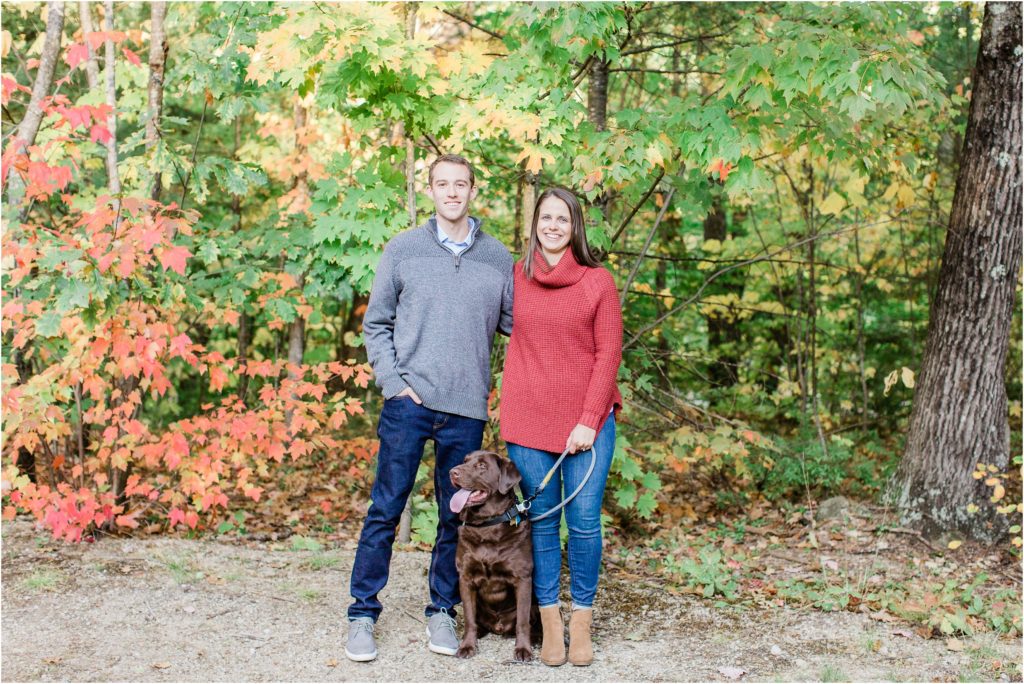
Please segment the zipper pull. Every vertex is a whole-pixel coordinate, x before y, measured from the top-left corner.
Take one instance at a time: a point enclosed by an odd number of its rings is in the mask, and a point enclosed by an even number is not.
[[[455,266],[457,272],[460,264],[461,254],[456,254],[455,257]]]

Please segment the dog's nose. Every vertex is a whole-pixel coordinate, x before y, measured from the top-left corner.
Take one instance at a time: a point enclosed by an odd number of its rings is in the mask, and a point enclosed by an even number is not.
[[[454,469],[450,471],[450,479],[452,480],[453,484],[458,484],[459,476],[459,472]]]

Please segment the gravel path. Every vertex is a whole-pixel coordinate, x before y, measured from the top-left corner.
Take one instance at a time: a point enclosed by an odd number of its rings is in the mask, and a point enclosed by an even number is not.
[[[350,663],[343,655],[348,578],[354,550],[294,551],[288,543],[242,544],[169,538],[112,539],[74,546],[55,543],[25,520],[2,523],[2,681],[230,681],[691,681],[695,680],[786,681],[894,680],[945,681],[990,679],[992,660],[1020,667],[1021,641],[984,635],[965,640],[964,651],[949,651],[942,640],[925,640],[898,625],[875,622],[864,615],[778,608],[767,611],[718,607],[711,601],[672,595],[651,584],[607,573],[595,606],[595,662],[590,668],[512,664],[513,641],[491,636],[481,639],[479,654],[468,662],[427,652],[423,608],[429,554],[419,551],[396,551],[390,583],[382,596],[386,608],[377,627],[380,658],[369,664]]]

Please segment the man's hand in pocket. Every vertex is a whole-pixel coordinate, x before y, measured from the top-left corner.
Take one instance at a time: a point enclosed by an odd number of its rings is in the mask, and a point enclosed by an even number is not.
[[[405,389],[396,396],[397,397],[409,396],[417,405],[422,405],[422,401],[416,393],[410,386]]]

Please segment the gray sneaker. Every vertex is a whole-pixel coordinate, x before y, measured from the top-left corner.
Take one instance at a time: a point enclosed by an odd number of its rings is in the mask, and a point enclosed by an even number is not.
[[[377,656],[377,650],[373,634],[375,625],[374,621],[368,617],[361,617],[349,621],[349,633],[345,649],[345,655],[352,661],[360,662],[373,661]]]
[[[455,629],[455,619],[448,614],[446,610],[442,610],[429,617],[427,626],[428,644],[429,650],[435,653],[452,656],[456,654],[459,644]]]

